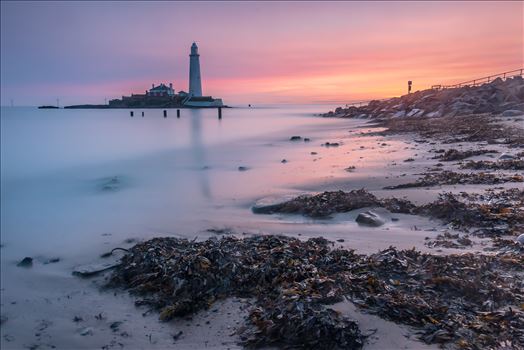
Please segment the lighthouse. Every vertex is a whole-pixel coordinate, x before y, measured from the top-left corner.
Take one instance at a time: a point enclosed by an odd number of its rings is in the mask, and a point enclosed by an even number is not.
[[[189,95],[196,97],[201,97],[202,95],[201,79],[199,57],[197,44],[193,42],[191,49],[191,54],[189,55],[190,59],[189,82]]]

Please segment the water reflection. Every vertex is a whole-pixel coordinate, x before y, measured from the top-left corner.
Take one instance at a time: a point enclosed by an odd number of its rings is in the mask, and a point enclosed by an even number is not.
[[[206,155],[202,140],[202,125],[201,127],[202,110],[196,109],[189,109],[189,116],[191,119],[191,146],[190,150],[193,155],[193,157],[195,164],[195,168],[201,171],[197,171],[197,175],[201,193],[202,193],[205,198],[210,198],[212,197],[209,183],[206,160]]]

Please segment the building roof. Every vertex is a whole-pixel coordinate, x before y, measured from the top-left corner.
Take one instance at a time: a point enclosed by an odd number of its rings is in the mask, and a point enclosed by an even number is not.
[[[171,89],[173,89],[169,87],[162,83],[162,84],[159,85],[150,89],[149,91],[151,92],[152,90],[153,92],[160,91],[167,91]]]

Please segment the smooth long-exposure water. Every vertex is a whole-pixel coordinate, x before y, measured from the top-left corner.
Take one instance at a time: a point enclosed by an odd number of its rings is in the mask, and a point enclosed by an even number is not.
[[[148,233],[169,233],[199,228],[198,223],[220,218],[224,207],[248,206],[252,200],[315,176],[311,171],[290,171],[302,162],[298,155],[309,153],[309,149],[317,149],[321,140],[311,135],[345,124],[340,120],[327,120],[313,116],[313,112],[321,112],[326,106],[292,108],[226,109],[222,120],[218,120],[216,110],[182,110],[182,117],[177,120],[175,110],[170,110],[167,118],[163,118],[161,110],[145,110],[145,118],[139,109],[131,119],[128,110],[44,110],[25,108],[2,108],[1,131],[2,181],[1,214],[2,243],[9,247],[3,253],[4,258],[15,258],[23,251],[27,254],[54,254],[58,251],[75,254],[76,247],[85,248],[99,240],[101,234],[133,236]],[[289,142],[289,137],[296,134],[312,138],[311,143]],[[242,165],[248,171],[238,171]],[[284,158],[290,163],[281,164]]]
[[[223,109],[223,119],[217,119],[217,110],[182,110],[178,120],[175,110],[168,110],[168,117],[164,118],[161,110],[136,110],[132,118],[127,110],[39,110],[35,108],[1,108],[1,247],[2,316],[8,320],[2,327],[2,345],[11,348],[58,345],[63,348],[100,348],[114,338],[106,323],[112,320],[125,320],[131,331],[143,338],[118,340],[134,347],[169,346],[171,327],[158,324],[152,314],[143,319],[128,299],[98,292],[89,281],[71,276],[75,266],[100,262],[99,255],[115,247],[129,247],[137,240],[166,235],[201,239],[216,236],[210,229],[231,229],[238,233],[268,232],[300,235],[307,237],[323,235],[331,239],[344,238],[348,244],[369,251],[404,240],[408,246],[412,240],[412,233],[396,229],[402,223],[391,223],[380,229],[359,228],[354,221],[355,213],[350,213],[347,220],[313,220],[295,216],[262,216],[251,213],[250,208],[259,198],[303,193],[328,186],[338,180],[353,180],[358,187],[382,188],[375,176],[384,177],[387,164],[404,159],[411,152],[403,141],[387,140],[391,150],[380,149],[381,137],[359,135],[366,128],[365,121],[320,118],[313,114],[327,111],[331,106],[283,106]],[[165,334],[155,343],[143,339],[151,329]],[[15,266],[25,256],[34,258],[33,268],[27,269]],[[188,345],[200,341],[201,335],[187,331],[184,340]],[[86,337],[83,329],[88,325],[96,331],[94,336]],[[72,318],[82,314],[87,324],[72,323]],[[216,335],[210,335],[218,349],[223,347]],[[323,147],[324,142],[339,142],[339,147]],[[290,141],[290,137],[296,135],[311,141]],[[421,219],[411,219],[420,227],[429,224]],[[103,313],[108,320],[101,321],[92,315]],[[343,169],[355,165],[358,171],[349,173]],[[58,262],[48,264],[50,258],[59,258]]]

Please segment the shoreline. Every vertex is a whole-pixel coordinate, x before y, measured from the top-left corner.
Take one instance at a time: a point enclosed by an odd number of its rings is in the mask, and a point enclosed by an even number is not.
[[[377,139],[377,144],[363,146],[371,150],[374,146],[378,152],[388,152],[392,140],[404,139],[413,147],[414,161],[404,162],[400,161],[395,164],[387,164],[382,168],[391,174],[381,177],[383,182],[395,185],[417,181],[424,172],[428,173],[428,169],[434,168],[434,165],[439,162],[443,164],[442,168],[458,173],[466,171],[473,173],[481,172],[483,170],[466,170],[460,169],[461,164],[457,164],[456,161],[447,162],[437,158],[442,153],[436,153],[431,149],[438,150],[442,148],[448,149],[457,149],[460,151],[467,151],[470,149],[489,148],[493,147],[497,148],[498,154],[481,154],[466,158],[465,162],[472,160],[475,161],[495,161],[497,156],[504,154],[504,153],[514,155],[518,153],[515,148],[508,147],[508,143],[489,143],[483,144],[484,140],[475,140],[469,141],[463,140],[458,143],[447,143],[441,139],[425,139],[424,142],[416,142],[421,137],[416,134],[410,133],[406,133],[402,131],[397,133],[388,133],[381,135],[381,140]],[[213,312],[213,307],[209,310],[195,315],[191,321],[188,321],[191,326],[181,328],[183,321],[172,321],[179,325],[170,330],[172,323],[159,323],[156,325],[164,331],[160,331],[152,326],[158,334],[154,337],[168,337],[171,339],[156,340],[157,343],[148,342],[151,347],[159,347],[166,346],[165,340],[173,341],[173,343],[182,348],[186,347],[195,346],[195,344],[208,344],[212,348],[223,348],[227,347],[236,348],[236,343],[239,339],[231,335],[225,336],[232,333],[232,328],[227,327],[239,327],[243,322],[243,312],[235,306],[231,309],[229,317],[234,316],[233,326],[231,326],[230,320],[211,318],[210,323],[205,326],[215,330],[202,339],[195,335],[203,328],[202,321],[209,318],[214,314],[220,314],[221,311]],[[442,220],[434,218],[424,222],[431,223],[443,231],[412,231],[412,234],[432,235],[431,242],[437,242],[434,247],[425,247],[423,237],[421,243],[417,243],[418,249],[433,251],[435,255],[448,254],[460,254],[472,251],[485,254],[495,254],[491,251],[486,251],[485,248],[491,248],[491,238],[483,238],[479,241],[475,239],[471,246],[455,248],[446,248],[449,242],[456,243],[457,239],[448,237],[438,238],[438,235],[445,230],[451,231],[451,237],[458,233],[461,237],[465,234],[460,230],[454,230],[442,225]],[[376,194],[378,198],[395,197],[402,197],[407,195],[417,203],[417,197],[426,197],[429,193],[433,199],[440,193],[450,190],[455,191],[460,191],[470,189],[468,192],[478,193],[481,188],[498,187],[502,186],[498,184],[492,185],[472,184],[439,185],[425,185],[418,190],[402,189],[384,190],[381,184],[372,179],[368,179],[369,187],[371,187],[370,192]],[[326,180],[322,183],[312,184],[308,187],[315,192],[328,188],[348,190],[359,181],[358,177],[346,180],[342,178]],[[328,219],[323,219],[326,226],[339,224],[343,227],[354,221],[357,215],[370,209],[375,210],[374,206],[357,209],[346,213],[336,214],[334,218]],[[408,334],[411,338],[415,337],[415,330],[402,326],[395,330],[391,336],[396,341],[399,346],[409,342],[414,349],[427,345],[418,340],[412,339],[408,341],[403,334]],[[90,326],[80,328],[82,329],[91,327],[92,331],[95,335],[86,336],[78,335],[79,342],[78,345],[82,344],[87,345],[83,341],[88,338],[93,339],[96,335],[101,333],[103,327],[109,327],[112,323],[108,320],[94,320],[89,322]],[[364,345],[364,349],[380,348],[379,345],[383,339],[380,335],[385,336],[384,329],[392,329],[398,326],[390,321],[382,321],[384,322],[377,334],[379,335],[378,339],[369,339],[369,342]],[[382,231],[386,234],[393,229],[395,225],[399,225],[396,230],[410,230],[411,215],[401,216],[398,222],[389,221],[385,227],[389,231]],[[365,132],[360,137],[368,137],[372,136],[377,126],[384,127],[388,127],[383,121],[382,124],[366,126],[364,123],[362,127],[349,131]],[[283,221],[285,223],[288,219],[291,224],[295,220],[302,220],[301,216],[295,214],[291,216],[287,214],[272,214],[277,216],[271,220]],[[133,347],[126,336],[122,336],[121,333],[116,332],[113,337],[115,340],[114,346],[119,346],[117,342],[122,342],[127,347]],[[351,318],[351,313],[359,315],[360,321],[364,324],[375,316],[363,314],[362,316],[355,308],[346,311]],[[215,236],[220,237],[227,237],[232,233],[233,236],[243,237],[242,232],[234,232],[221,231],[220,226]],[[325,236],[317,231],[308,233],[303,236],[292,234],[290,235],[303,239],[311,237]],[[9,319],[2,324],[2,332],[3,334],[2,345],[10,348],[11,343],[5,340],[5,326],[9,324]],[[371,244],[370,248],[370,252],[380,248],[377,242],[372,241],[377,237],[372,235],[367,244]],[[364,228],[360,239],[367,240],[362,234],[369,235],[376,230],[381,231],[381,228],[374,229]],[[345,241],[336,244],[346,248],[351,248],[351,240],[347,236]],[[514,187],[522,189],[523,187],[521,182],[501,184],[505,187]],[[123,328],[130,327],[133,322],[139,322],[133,316],[119,328]],[[158,314],[151,313],[147,312],[147,318],[151,322],[157,322]],[[126,292],[118,292],[119,296],[127,300],[123,303],[132,303],[133,298],[125,297]],[[495,170],[496,174],[509,173],[519,173],[519,170],[514,171],[501,169],[503,170]],[[343,145],[339,146],[349,150],[349,152],[360,152],[358,147],[349,149],[350,146],[342,144]],[[100,277],[95,277],[94,280],[99,286],[103,285],[104,275]],[[227,345],[220,344],[220,340],[214,339],[219,333],[227,343]],[[126,312],[133,312],[139,315],[146,310],[140,309],[133,311],[131,306]],[[512,119],[518,119],[518,116],[506,119],[502,122],[513,125]],[[174,340],[171,333],[178,334],[178,329],[182,329],[183,333]],[[357,162],[352,174],[357,174],[361,171]],[[226,307],[230,307],[230,300],[226,299],[224,302]],[[244,305],[249,305],[249,301],[242,301],[237,304]],[[404,243],[409,245],[411,239],[409,235]],[[46,341],[40,341],[40,345],[45,347]],[[498,248],[495,247],[495,252],[505,246],[504,244]],[[218,305],[219,310],[222,310],[222,301]],[[114,298],[107,295],[101,299]],[[319,150],[326,149],[326,146],[320,146]],[[282,230],[282,226],[277,226],[276,230]],[[344,239],[335,236],[329,238],[338,239]],[[390,215],[381,211],[380,215]],[[352,231],[356,226],[350,226]],[[422,196],[420,190],[424,189]],[[104,276],[109,277],[110,272]],[[305,186],[299,186],[298,190]],[[132,339],[132,333],[128,332]],[[266,220],[266,218],[261,218],[261,220]],[[387,145],[382,146],[383,142]],[[252,236],[251,233],[246,236]],[[112,322],[121,322],[118,320]],[[138,347],[146,346],[144,344]],[[96,323],[100,321],[100,325]],[[354,164],[347,164],[351,166]]]

